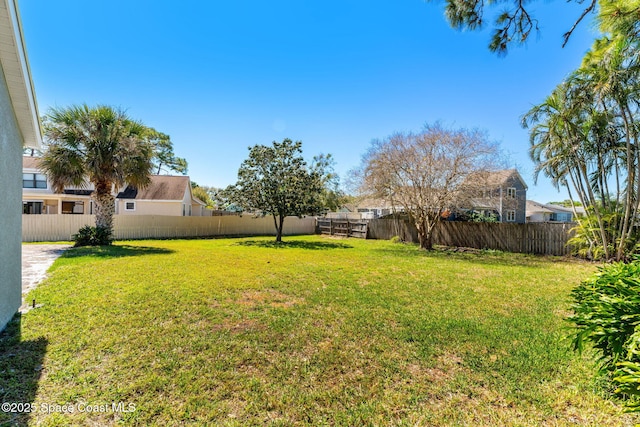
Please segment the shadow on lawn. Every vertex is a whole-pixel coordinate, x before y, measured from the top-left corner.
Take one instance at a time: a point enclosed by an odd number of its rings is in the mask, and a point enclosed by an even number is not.
[[[21,336],[21,315],[18,313],[0,334],[0,387],[1,403],[11,405],[0,412],[0,425],[23,426],[28,425],[31,413],[35,412],[38,408],[33,406],[42,370],[42,365],[49,341],[43,337],[34,340],[22,341]]]
[[[277,242],[270,240],[245,240],[237,243],[238,246],[256,247],[271,248],[280,249],[294,249],[317,250],[346,249],[353,248],[353,246],[344,243],[336,242],[299,241],[293,240],[289,241]]]
[[[378,248],[373,250],[377,252],[392,256],[403,257],[420,257],[474,263],[485,265],[514,266],[522,266],[537,267],[546,262],[562,262],[568,259],[561,257],[547,257],[540,255],[513,253],[491,250],[462,248],[437,247],[433,250],[427,251],[419,249],[418,244],[399,244],[394,248]]]
[[[175,251],[170,249],[144,246],[120,245],[112,245],[108,246],[79,247],[66,250],[61,256],[61,258],[91,257],[106,258],[112,258],[123,257],[174,253]]]

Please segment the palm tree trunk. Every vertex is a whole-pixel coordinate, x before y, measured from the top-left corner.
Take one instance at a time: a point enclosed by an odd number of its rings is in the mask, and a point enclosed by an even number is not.
[[[96,223],[96,227],[107,229],[111,235],[113,231],[113,216],[115,213],[115,198],[112,193],[112,184],[101,182],[96,184],[96,188],[93,195],[95,204]]]
[[[629,225],[634,219],[632,216],[632,206],[636,176],[635,178],[636,171],[634,163],[636,154],[634,151],[635,147],[632,143],[633,136],[631,130],[631,126],[629,122],[629,116],[627,115],[628,107],[624,104],[620,103],[621,111],[621,116],[623,120],[626,137],[627,171],[628,175],[627,180],[626,196],[624,214],[622,221],[622,228],[620,233],[616,257],[616,261],[620,261],[623,257],[624,253],[624,249],[627,237],[631,230]]]

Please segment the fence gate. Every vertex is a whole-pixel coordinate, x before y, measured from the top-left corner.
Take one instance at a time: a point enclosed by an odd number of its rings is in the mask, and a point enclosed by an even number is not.
[[[365,221],[354,221],[342,219],[318,218],[317,223],[318,228],[321,234],[334,235],[348,237],[353,237],[366,239],[367,235],[368,223]]]

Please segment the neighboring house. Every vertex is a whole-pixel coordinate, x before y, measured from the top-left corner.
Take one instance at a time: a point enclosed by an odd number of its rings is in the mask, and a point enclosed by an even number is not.
[[[396,206],[394,211],[394,205],[389,201],[380,199],[368,198],[367,199],[363,199],[344,210],[360,213],[362,219],[376,219],[393,213],[394,212],[403,212],[404,208]]]
[[[20,20],[15,0],[0,0],[0,67],[0,201],[0,216],[2,223],[0,230],[0,257],[2,264],[0,271],[0,331],[4,328],[18,310],[22,302],[21,271],[21,219],[20,202],[22,197],[20,180],[21,174],[21,166],[20,159],[25,146],[39,148],[42,140],[34,88],[32,82]]]
[[[531,200],[527,200],[527,214],[526,216],[527,222],[553,222],[566,223],[575,221],[574,214],[574,210],[571,208],[553,204],[545,204],[537,202]],[[576,207],[575,211],[579,216],[583,216],[585,212],[583,207]]]
[[[202,216],[207,214],[205,203],[192,196],[190,178],[186,176],[152,175],[150,185],[139,190],[129,186],[117,195],[116,208],[116,214],[125,215],[158,215],[181,216]]]
[[[64,189],[63,193],[55,193],[50,182],[44,172],[40,170],[38,163],[40,159],[37,157],[23,156],[23,173],[22,178],[23,198],[23,214],[93,214],[93,208],[90,196],[93,190],[93,185],[88,182],[84,188],[70,187]]]
[[[192,195],[190,179],[186,176],[152,175],[150,185],[144,189],[138,190],[128,186],[122,191],[116,192],[116,214],[153,215],[192,216],[201,216],[210,214],[204,203]],[[84,187],[66,187],[62,193],[55,193],[50,182],[38,165],[39,158],[35,157],[23,156],[22,185],[23,189],[22,200],[22,214],[94,214],[92,196],[93,184],[87,182]]]
[[[526,223],[526,194],[528,187],[516,169],[478,173],[468,180],[467,189],[471,188],[471,192],[477,196],[470,198],[459,209],[466,213],[473,211],[485,215],[494,214],[500,222],[519,223]],[[404,212],[404,207],[399,205],[394,206],[390,201],[379,199],[368,198],[357,202],[354,207],[349,207],[349,210],[361,213],[363,219],[375,219],[396,212]],[[453,219],[464,217],[454,213],[447,217]],[[451,209],[453,213],[457,209]]]
[[[514,223],[526,223],[526,193],[528,188],[524,180],[516,169],[508,169],[499,171],[482,173],[474,177],[474,184],[477,188],[477,197],[473,198],[468,202],[471,206],[467,209],[486,215],[492,214],[497,216],[499,222]]]

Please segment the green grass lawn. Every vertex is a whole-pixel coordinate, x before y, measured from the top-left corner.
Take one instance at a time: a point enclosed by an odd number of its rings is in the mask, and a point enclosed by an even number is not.
[[[0,340],[0,393],[4,401],[33,403],[32,414],[19,416],[0,411],[0,423],[18,422],[39,425],[262,425],[355,426],[524,425],[539,426],[585,425],[598,426],[632,425],[636,419],[623,414],[620,406],[607,399],[594,375],[594,361],[571,352],[566,317],[570,289],[596,270],[593,265],[559,259],[496,253],[426,253],[413,246],[380,241],[346,240],[309,236],[288,238],[285,245],[275,246],[270,238],[118,242],[113,248],[71,249],[54,264],[49,278],[27,297],[44,306],[24,314]],[[112,410],[111,403],[120,404],[130,412]],[[76,411],[66,415],[64,404]]]

